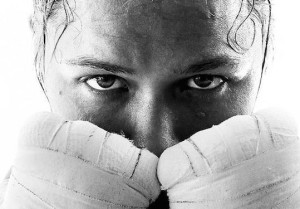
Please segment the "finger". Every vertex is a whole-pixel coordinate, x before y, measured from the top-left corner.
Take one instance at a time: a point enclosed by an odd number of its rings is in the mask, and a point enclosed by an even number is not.
[[[121,208],[125,206],[130,207],[144,208],[159,195],[160,190],[156,175],[157,157],[146,150],[141,150],[132,145],[128,140],[117,134],[111,134],[90,123],[81,121],[76,121],[72,122],[63,120],[58,116],[48,113],[43,113],[34,117],[22,131],[18,154],[14,164],[12,179],[16,184],[21,183],[28,189],[45,202],[49,202],[59,208],[65,208],[60,204],[67,205],[71,208],[93,208],[106,207]]]
[[[165,151],[160,158],[158,168],[158,177],[164,189],[168,189],[168,194],[171,200],[177,202],[197,202],[196,208],[225,208],[246,207],[242,204],[253,202],[252,208],[260,207],[265,202],[259,201],[263,194],[269,193],[264,196],[264,201],[268,203],[278,204],[286,198],[297,194],[299,199],[300,194],[294,193],[299,187],[299,183],[300,179],[298,174],[300,166],[299,145],[299,139],[297,131],[297,126],[293,123],[291,118],[284,113],[272,110],[261,112],[254,116],[236,116],[210,129],[202,131],[194,135],[189,139]],[[274,194],[280,190],[282,191],[279,196]],[[291,179],[288,181],[283,181],[286,179]],[[276,197],[276,201],[271,198]],[[233,205],[234,201],[237,205]]]

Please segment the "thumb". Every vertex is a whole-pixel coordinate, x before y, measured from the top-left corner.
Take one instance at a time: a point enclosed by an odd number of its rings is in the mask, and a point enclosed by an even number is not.
[[[158,177],[164,189],[168,190],[168,195],[170,199],[171,208],[186,208],[187,204],[193,205],[197,208],[266,208],[277,205],[284,204],[285,199],[290,199],[287,204],[294,204],[290,201],[299,201],[300,194],[299,191],[300,149],[299,140],[296,123],[286,113],[276,110],[265,110],[253,116],[236,116],[225,121],[219,125],[197,133],[187,140],[166,150],[162,155],[159,161],[158,170]]]

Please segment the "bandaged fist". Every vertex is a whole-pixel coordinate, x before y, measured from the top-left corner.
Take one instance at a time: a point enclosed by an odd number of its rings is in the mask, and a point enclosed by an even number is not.
[[[10,209],[44,209],[48,208],[63,209],[88,209],[111,208],[115,209],[122,208],[147,208],[158,196],[160,192],[160,187],[156,177],[157,157],[148,151],[139,149],[131,144],[128,140],[119,135],[109,133],[88,122],[78,121],[66,121],[50,113],[41,113],[32,119],[21,133],[17,156],[14,163],[4,202],[1,208]]]
[[[295,123],[286,113],[275,110],[261,111],[253,116],[235,116],[217,126],[197,133],[188,139],[166,150],[160,158],[158,166],[158,177],[163,189],[167,191],[171,209],[234,209],[238,208],[249,209],[269,208],[292,209],[300,208],[300,142]]]

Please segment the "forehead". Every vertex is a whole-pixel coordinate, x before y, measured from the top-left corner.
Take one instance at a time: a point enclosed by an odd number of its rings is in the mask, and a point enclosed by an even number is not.
[[[73,46],[82,51],[94,53],[102,52],[102,56],[115,57],[117,54],[119,59],[124,59],[127,63],[133,59],[148,60],[152,58],[157,61],[163,57],[166,61],[171,59],[167,56],[179,57],[177,55],[183,58],[199,59],[203,56],[230,50],[227,43],[227,35],[239,11],[241,5],[239,0],[134,0],[75,0],[76,4],[69,3],[71,7],[75,8],[75,18],[73,30],[73,39],[67,36],[69,41],[77,39],[80,46]],[[72,35],[72,29],[67,29],[68,33]],[[244,35],[249,34],[249,31],[244,31]],[[66,44],[70,46],[67,39]]]
[[[133,38],[150,38],[156,40],[170,40],[175,39],[184,40],[194,38],[198,36],[210,36],[218,32],[221,33],[228,31],[228,27],[237,13],[239,4],[235,1],[227,0],[174,0],[76,0],[76,12],[86,26],[92,26],[98,34],[117,35],[128,35]]]

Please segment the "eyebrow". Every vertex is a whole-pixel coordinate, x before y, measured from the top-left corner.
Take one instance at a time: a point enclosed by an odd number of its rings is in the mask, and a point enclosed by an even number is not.
[[[237,65],[238,61],[236,58],[225,56],[220,56],[213,58],[207,59],[191,65],[186,68],[182,69],[173,69],[173,73],[176,74],[181,75],[194,74],[199,73],[204,71],[213,70],[222,67],[233,67]],[[135,70],[133,69],[117,65],[108,62],[104,62],[95,58],[91,57],[80,57],[78,58],[69,60],[65,63],[72,65],[84,67],[87,67],[95,69],[102,69],[111,73],[116,74],[134,74]]]
[[[225,56],[218,56],[220,57],[210,58],[191,65],[188,68],[184,69],[176,70],[176,73],[181,75],[184,74],[193,74],[216,69],[223,67],[233,67],[237,65],[238,64],[238,60],[236,58]]]
[[[69,60],[65,63],[72,65],[84,67],[87,67],[95,69],[102,69],[111,73],[116,74],[134,74],[134,70],[129,68],[124,67],[106,62],[101,61],[95,58],[89,57],[80,57],[78,58]]]

